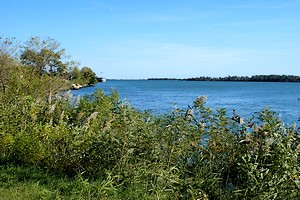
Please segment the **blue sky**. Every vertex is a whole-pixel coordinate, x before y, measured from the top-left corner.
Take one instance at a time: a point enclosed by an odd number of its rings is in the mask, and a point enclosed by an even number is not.
[[[213,76],[271,74],[283,74],[300,75],[300,0],[180,0],[51,0],[0,0],[1,9],[0,16],[1,29],[0,35],[7,37],[15,37],[21,41],[25,41],[31,36],[49,36],[59,41],[73,60],[80,61],[82,66],[87,66],[91,68],[100,76],[121,79],[134,79],[156,77],[171,77],[182,78],[202,76]]]

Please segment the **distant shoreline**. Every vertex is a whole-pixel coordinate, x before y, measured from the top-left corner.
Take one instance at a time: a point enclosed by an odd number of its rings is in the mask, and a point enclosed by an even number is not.
[[[250,77],[248,76],[236,76],[216,77],[209,77],[205,76],[192,78],[149,78],[146,80],[167,80],[186,81],[221,81],[240,82],[300,82],[300,76],[288,75],[255,75]]]

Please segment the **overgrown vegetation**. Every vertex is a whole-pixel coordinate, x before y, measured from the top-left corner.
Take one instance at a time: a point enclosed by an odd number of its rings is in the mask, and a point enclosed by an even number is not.
[[[60,86],[55,90],[63,88],[68,89],[74,83],[84,85],[82,86],[92,85],[98,82],[96,75],[89,67],[78,68],[79,63],[69,59],[70,57],[65,53],[65,49],[61,48],[59,42],[51,38],[32,37],[22,45],[13,38],[0,38],[0,87],[5,93],[7,87],[14,84],[9,84],[8,81],[12,78],[11,74],[22,77],[30,75],[31,79],[23,79],[25,87],[30,87],[31,81],[38,77],[44,80],[50,80],[54,82],[59,82]],[[13,77],[14,80],[17,77]]]
[[[116,92],[106,95],[99,89],[93,95],[75,99],[68,92],[62,93],[64,80],[46,74],[40,75],[40,71],[33,68],[20,65],[16,59],[8,56],[0,60],[0,75],[4,89],[0,91],[0,198],[7,199],[148,199],[300,199],[300,143],[297,127],[286,127],[276,114],[267,108],[257,113],[251,119],[241,119],[236,112],[230,118],[225,109],[212,110],[205,106],[206,97],[199,97],[185,110],[175,110],[170,114],[162,116],[155,116],[150,113],[138,111],[125,102],[120,101]]]

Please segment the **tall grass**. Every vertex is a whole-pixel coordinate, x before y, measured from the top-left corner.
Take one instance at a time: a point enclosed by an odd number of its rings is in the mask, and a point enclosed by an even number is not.
[[[69,93],[57,94],[51,90],[42,94],[31,87],[22,87],[14,82],[16,86],[10,92],[0,93],[0,130],[1,198],[16,198],[20,195],[26,199],[61,199],[175,199],[300,199],[299,133],[295,126],[286,127],[276,114],[267,108],[255,114],[252,118],[242,119],[235,111],[232,116],[224,109],[213,110],[205,106],[205,97],[198,97],[194,103],[185,110],[176,110],[163,116],[156,116],[149,113],[135,110],[128,103],[120,101],[116,92],[106,95],[100,89],[92,95],[76,99],[72,98]],[[44,90],[42,86],[38,90]]]

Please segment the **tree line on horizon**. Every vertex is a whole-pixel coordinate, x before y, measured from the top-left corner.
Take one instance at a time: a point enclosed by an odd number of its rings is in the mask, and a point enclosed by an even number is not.
[[[300,76],[290,75],[254,75],[252,76],[234,76],[218,77],[214,77],[204,76],[188,78],[179,79],[175,78],[150,78],[147,80],[173,80],[192,81],[231,81],[250,82],[300,82]]]

